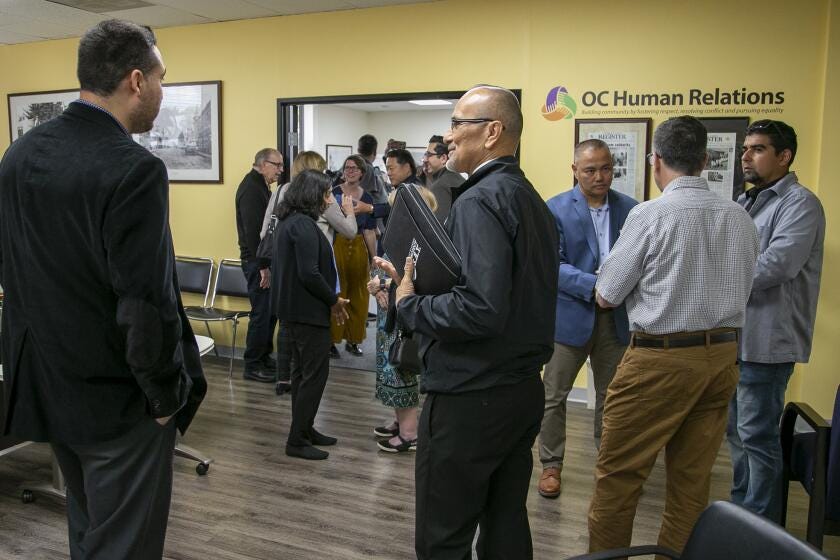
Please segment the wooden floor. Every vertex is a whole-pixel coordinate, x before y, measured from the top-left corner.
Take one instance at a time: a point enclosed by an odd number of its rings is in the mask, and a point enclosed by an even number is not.
[[[371,429],[386,420],[390,413],[374,400],[372,373],[335,368],[332,372],[317,421],[319,429],[340,439],[327,461],[309,462],[287,458],[282,451],[290,416],[289,397],[275,397],[272,385],[244,381],[239,377],[228,383],[226,363],[209,357],[205,362],[210,385],[208,396],[184,442],[211,455],[216,460],[206,477],[196,475],[193,462],[176,458],[175,484],[165,557],[172,559],[252,560],[263,559],[346,560],[368,558],[398,559],[413,558],[413,454],[395,456],[377,451]],[[535,490],[540,465],[536,459],[528,503],[536,560],[555,560],[586,551],[586,512],[591,494],[595,454],[591,439],[592,412],[579,405],[569,406],[569,438],[562,497],[554,501],[541,498]],[[50,475],[48,450],[40,446],[31,446],[11,456],[0,458],[0,559],[68,559],[64,507],[45,498],[26,505],[21,503],[19,485],[28,480],[46,480]],[[634,544],[648,544],[656,541],[664,492],[664,471],[660,460],[646,486],[636,517]],[[730,480],[730,465],[724,444],[713,472],[712,499],[726,499]],[[792,532],[801,538],[804,534],[805,504],[802,490],[795,490],[789,515]],[[826,553],[833,558],[840,558],[840,537],[826,537]]]

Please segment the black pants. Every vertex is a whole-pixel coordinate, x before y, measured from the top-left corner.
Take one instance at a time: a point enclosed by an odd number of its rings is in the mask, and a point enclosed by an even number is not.
[[[526,502],[533,465],[532,448],[540,427],[544,406],[544,389],[540,376],[536,374],[517,384],[458,394],[430,393],[425,401],[420,420],[416,461],[416,552],[419,560],[469,560],[476,527],[480,528],[477,549],[479,559],[529,560],[533,554]]]
[[[292,364],[291,379],[292,419],[287,444],[295,446],[308,445],[310,435],[329,374],[329,351],[331,343],[330,327],[322,327],[298,323],[287,323],[287,328]]]
[[[291,343],[288,331],[287,323],[280,321],[278,328],[276,344],[277,354],[277,367],[276,376],[278,381],[289,383],[291,378]]]
[[[276,322],[276,318],[272,315],[271,310],[270,290],[260,288],[259,261],[243,261],[242,268],[247,282],[249,299],[251,305],[244,357],[246,370],[262,368],[265,360],[269,357],[273,349],[273,339]]]
[[[169,512],[172,486],[173,453],[175,438],[175,422],[172,418],[166,426],[161,426],[152,418],[144,418],[131,430],[117,439],[102,443],[80,445],[56,443],[51,444],[67,484],[67,512],[71,560],[149,560],[162,558]]]

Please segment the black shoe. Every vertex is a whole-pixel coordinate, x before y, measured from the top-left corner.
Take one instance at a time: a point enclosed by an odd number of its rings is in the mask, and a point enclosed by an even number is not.
[[[386,452],[393,453],[412,452],[416,451],[417,439],[407,440],[398,435],[396,436],[400,442],[398,445],[393,445],[387,440],[377,442],[379,449]]]
[[[277,367],[277,363],[275,359],[270,356],[265,356],[262,361],[263,369],[271,372],[276,371]]]
[[[285,452],[287,456],[300,458],[308,460],[323,460],[328,458],[329,454],[328,452],[318,449],[310,445],[296,446],[288,444],[286,446]]]
[[[329,355],[330,359],[338,359],[341,357],[339,352],[335,345],[333,344],[330,349],[329,351]]]
[[[275,378],[274,374],[265,371],[261,369],[255,369],[246,369],[243,375],[243,379],[266,383],[275,383]]]
[[[331,446],[337,444],[337,438],[325,435],[312,428],[309,433],[309,439],[313,445],[318,446]]]
[[[375,427],[373,430],[375,436],[389,439],[399,434],[399,428],[398,423],[395,423],[393,428],[386,426]]]
[[[363,355],[363,351],[359,348],[358,344],[352,343],[345,343],[345,349],[351,354],[358,357]]]
[[[275,391],[276,395],[281,396],[286,393],[291,391],[291,386],[290,382],[286,381],[278,381],[275,386]]]

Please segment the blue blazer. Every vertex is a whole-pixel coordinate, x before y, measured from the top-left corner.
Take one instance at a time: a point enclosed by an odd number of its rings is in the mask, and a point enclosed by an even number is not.
[[[588,204],[576,184],[572,190],[562,193],[548,200],[547,204],[555,219],[559,235],[559,249],[560,261],[555,326],[555,342],[571,346],[584,346],[591,336],[594,325],[596,303],[593,297],[593,291],[596,281],[595,271],[598,266],[598,243]],[[614,245],[629,212],[638,203],[634,199],[610,189],[608,196],[610,231],[610,249]],[[626,310],[623,304],[616,308],[614,313],[617,339],[624,344],[629,344],[629,329]]]

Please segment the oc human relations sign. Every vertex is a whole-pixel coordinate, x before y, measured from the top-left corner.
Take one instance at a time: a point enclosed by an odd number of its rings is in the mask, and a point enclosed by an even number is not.
[[[741,106],[745,107],[760,105],[782,105],[785,100],[785,91],[753,91],[744,87],[736,89],[728,90],[717,87],[712,90],[692,89],[682,92],[636,92],[625,90],[604,90],[596,91],[592,90],[584,91],[580,97],[581,105],[585,107],[654,107],[687,106],[705,107],[710,106]]]

